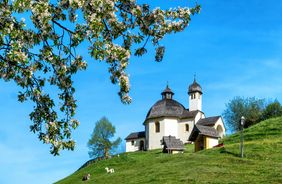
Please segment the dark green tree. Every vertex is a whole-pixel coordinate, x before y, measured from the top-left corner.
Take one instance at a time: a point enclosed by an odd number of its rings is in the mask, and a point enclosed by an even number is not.
[[[226,108],[223,114],[224,119],[227,126],[229,128],[233,131],[238,131],[240,128],[239,124],[241,118],[243,115],[246,119],[245,125],[244,127],[246,128],[259,122],[261,118],[265,105],[265,100],[263,99],[258,99],[254,97],[245,98],[241,97],[235,97],[235,98],[231,100],[227,105],[226,103]]]
[[[263,112],[262,111],[262,115],[261,120],[265,120],[270,118],[282,116],[282,107],[279,101],[277,100],[275,100],[275,101],[267,105]]]
[[[79,121],[74,118],[77,104],[74,94],[75,90],[73,82],[73,77],[79,70],[86,70],[88,61],[84,60],[85,56],[81,55],[75,50],[79,47],[87,47],[90,56],[93,60],[105,62],[108,66],[108,70],[110,74],[110,81],[114,84],[118,84],[120,88],[118,94],[123,103],[130,103],[131,99],[129,95],[130,85],[126,70],[131,56],[141,56],[146,53],[147,44],[151,44],[155,50],[155,59],[158,63],[163,59],[165,48],[160,42],[166,35],[182,31],[189,25],[192,16],[200,12],[200,6],[196,4],[193,8],[180,7],[163,10],[159,8],[153,8],[146,4],[141,4],[134,0],[59,0],[55,1],[43,0],[0,0],[0,78],[7,82],[12,81],[23,89],[19,91],[18,100],[22,102],[28,100],[34,102],[34,108],[30,115],[31,123],[30,130],[38,135],[39,139],[43,142],[51,145],[51,153],[58,156],[60,149],[74,149],[75,142],[71,139],[72,131],[79,125]],[[47,89],[50,85],[57,89],[54,94],[50,94]]]
[[[116,140],[112,141],[111,140],[114,136],[115,132],[115,128],[111,123],[106,117],[104,117],[100,119],[100,120],[96,122],[95,127],[91,136],[87,144],[90,150],[88,153],[89,153],[90,158],[97,158],[99,157],[108,158],[111,151],[118,147],[118,146],[121,142],[121,138],[118,137]]]

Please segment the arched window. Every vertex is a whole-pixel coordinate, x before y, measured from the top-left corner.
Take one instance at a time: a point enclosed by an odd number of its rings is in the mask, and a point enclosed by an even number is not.
[[[189,130],[189,125],[187,124],[185,124],[185,131],[188,132]]]
[[[134,140],[132,140],[131,143],[132,147],[134,144]]]
[[[160,123],[159,122],[155,122],[155,130],[156,134],[158,132],[160,132]]]

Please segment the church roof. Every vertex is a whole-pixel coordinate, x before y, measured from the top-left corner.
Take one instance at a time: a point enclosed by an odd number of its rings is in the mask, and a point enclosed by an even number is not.
[[[162,145],[164,145],[164,148],[167,150],[184,150],[184,146],[182,141],[180,139],[176,139],[176,137],[174,136],[164,136],[162,140]]]
[[[215,128],[209,126],[205,126],[196,124],[193,129],[190,135],[188,140],[191,141],[195,141],[197,139],[198,135],[203,135],[211,137],[215,137],[216,138],[220,137],[218,133]]]
[[[191,111],[185,110],[180,118],[183,119],[190,118],[194,118],[197,114],[197,113],[202,111],[197,110]]]
[[[140,131],[142,132],[134,132],[128,135],[125,139],[126,140],[137,139],[141,138],[145,138],[145,131]]]
[[[189,86],[188,90],[188,94],[195,92],[200,92],[198,93],[202,94],[202,89],[200,85],[196,82],[196,79],[194,79],[194,82]]]
[[[201,119],[197,122],[197,125],[210,126],[214,126],[216,122],[217,122],[220,117],[221,119],[221,116],[216,116],[212,117],[209,117]]]
[[[182,119],[189,118],[194,118],[199,111],[190,111],[186,109],[185,108],[183,105],[176,101],[172,99],[163,99],[158,101],[152,106],[147,114],[145,121],[149,119],[163,117],[174,117]]]

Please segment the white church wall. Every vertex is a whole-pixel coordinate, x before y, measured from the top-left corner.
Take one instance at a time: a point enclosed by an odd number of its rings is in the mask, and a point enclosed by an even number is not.
[[[131,152],[138,151],[140,147],[140,141],[143,140],[145,144],[145,139],[143,138],[141,139],[137,139],[127,140],[126,143],[126,152]]]
[[[181,120],[178,124],[178,137],[183,143],[187,143],[188,141],[188,139],[194,127],[194,122],[191,118],[190,120],[188,119],[184,120]],[[188,132],[187,130],[186,132],[186,124],[188,124],[189,128]]]
[[[168,135],[175,136],[177,139],[178,137],[178,123],[177,119],[172,119],[166,118],[162,121],[164,125],[164,136],[170,136]]]
[[[149,125],[147,122],[145,125],[145,146],[148,151],[149,148]]]
[[[163,119],[155,119],[157,120],[152,120],[148,122],[147,121],[148,131],[148,144],[147,149],[152,150],[150,149],[155,149],[162,148],[161,141],[164,135],[164,126]],[[155,123],[158,122],[160,123],[160,130],[161,131],[157,132],[156,131]]]
[[[196,123],[201,119],[205,118],[205,116],[202,112],[198,112],[195,117],[195,123]]]

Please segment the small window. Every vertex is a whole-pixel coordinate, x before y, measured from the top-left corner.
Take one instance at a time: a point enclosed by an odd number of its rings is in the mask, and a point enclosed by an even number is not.
[[[155,122],[155,131],[156,133],[160,132],[160,123],[159,122]]]
[[[132,140],[131,143],[132,147],[134,144],[134,140]]]
[[[188,133],[189,129],[189,125],[187,124],[185,124],[185,131],[187,131]]]
[[[171,94],[167,94],[166,97],[167,99],[171,99]]]

